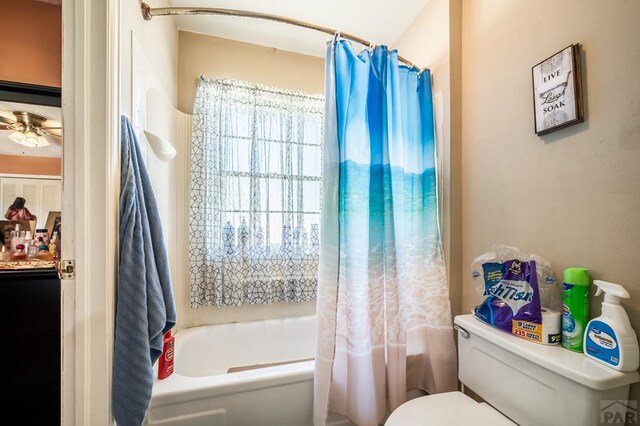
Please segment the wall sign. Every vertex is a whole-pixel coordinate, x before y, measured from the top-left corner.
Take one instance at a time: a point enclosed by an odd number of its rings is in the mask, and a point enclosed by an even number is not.
[[[534,122],[536,135],[542,135],[584,121],[582,92],[581,87],[581,66],[579,45],[575,44],[568,47],[532,67],[534,107]]]

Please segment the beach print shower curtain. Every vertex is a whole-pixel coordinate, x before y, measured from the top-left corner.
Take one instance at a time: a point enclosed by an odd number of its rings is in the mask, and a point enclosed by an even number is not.
[[[360,426],[378,425],[385,417],[387,398],[392,411],[404,402],[407,390],[419,388],[432,393],[455,390],[457,385],[456,356],[451,320],[449,292],[439,233],[434,118],[430,72],[413,69],[398,64],[397,52],[381,46],[356,54],[348,41],[335,38],[327,46],[323,209],[317,314],[316,368],[314,382],[314,425],[325,424],[328,411],[345,415]]]

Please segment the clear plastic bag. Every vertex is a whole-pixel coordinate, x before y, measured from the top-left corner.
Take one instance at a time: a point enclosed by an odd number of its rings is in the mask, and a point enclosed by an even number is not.
[[[562,311],[562,285],[556,278],[550,263],[545,259],[535,254],[530,254],[522,251],[517,248],[504,245],[493,245],[488,252],[474,259],[472,263],[472,274],[475,290],[482,295],[486,295],[486,286],[484,275],[483,265],[487,263],[503,263],[515,259],[524,262],[534,261],[536,266],[536,270],[538,290],[541,307],[548,308],[557,311]]]

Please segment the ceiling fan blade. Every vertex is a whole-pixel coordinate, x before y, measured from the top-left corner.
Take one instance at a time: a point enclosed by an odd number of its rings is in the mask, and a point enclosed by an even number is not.
[[[62,136],[63,135],[59,134],[49,131],[52,130],[56,130],[60,129],[61,131],[61,128],[39,128],[38,130],[43,134],[49,136],[51,136],[57,138],[61,138]]]
[[[13,120],[1,115],[0,116],[0,123],[2,123],[8,125],[16,124],[18,122],[15,120]]]

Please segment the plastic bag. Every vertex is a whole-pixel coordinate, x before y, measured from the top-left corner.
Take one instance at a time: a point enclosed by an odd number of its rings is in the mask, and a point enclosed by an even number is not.
[[[493,245],[488,252],[474,259],[472,265],[472,273],[474,286],[478,294],[485,295],[485,283],[483,277],[483,271],[482,264],[489,262],[498,262],[502,263],[508,260],[515,259],[527,262],[531,260],[535,261],[536,265],[537,280],[541,306],[547,308],[558,311],[562,311],[562,285],[556,278],[550,263],[545,259],[535,254],[530,254],[521,251],[517,248],[504,245]]]
[[[483,321],[504,331],[516,334],[513,323],[523,324],[523,327],[536,327],[542,324],[542,306],[555,310],[561,309],[561,288],[555,277],[549,262],[539,256],[526,253],[515,248],[501,245],[494,245],[489,252],[475,259],[472,264],[473,278],[477,291],[485,297],[483,303],[474,309],[474,314]]]

